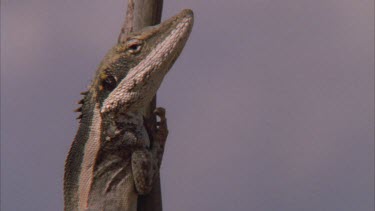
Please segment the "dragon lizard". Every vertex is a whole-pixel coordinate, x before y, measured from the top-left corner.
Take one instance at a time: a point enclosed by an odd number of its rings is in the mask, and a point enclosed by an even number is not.
[[[155,115],[159,116],[160,120],[154,128],[148,126],[147,121],[144,116],[145,110],[158,89],[163,79],[181,52],[190,34],[193,23],[193,12],[187,9],[158,25],[145,28],[139,31],[130,33],[126,38],[111,49],[100,64],[89,90],[83,93],[84,97],[79,103],[83,105],[76,111],[81,112],[79,128],[67,157],[65,165],[64,186],[64,205],[66,211],[100,210],[111,210],[136,211],[138,195],[148,194],[151,190],[154,176],[159,170],[165,142],[168,132],[164,108],[155,109]]]

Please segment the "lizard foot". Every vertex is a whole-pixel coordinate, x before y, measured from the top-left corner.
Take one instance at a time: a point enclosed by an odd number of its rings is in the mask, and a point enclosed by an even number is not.
[[[154,110],[154,114],[160,118],[160,122],[159,120],[156,124],[157,126],[157,130],[155,136],[156,136],[156,140],[163,146],[164,146],[168,133],[167,120],[165,116],[166,114],[165,108],[159,107]]]
[[[156,123],[156,130],[153,134],[154,145],[152,150],[153,152],[154,157],[157,162],[158,169],[159,168],[160,168],[165,146],[166,140],[168,135],[168,131],[167,122],[165,115],[166,113],[164,108],[159,107],[155,109],[153,113],[161,120]]]

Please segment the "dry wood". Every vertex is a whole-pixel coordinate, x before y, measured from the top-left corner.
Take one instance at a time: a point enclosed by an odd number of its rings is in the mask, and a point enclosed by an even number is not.
[[[128,0],[127,9],[124,22],[118,39],[118,43],[124,41],[128,33],[142,29],[143,27],[155,25],[160,23],[162,14],[163,0]],[[162,202],[160,182],[160,175],[158,174],[155,178],[154,184],[151,193],[147,195],[143,196],[139,196],[138,201],[138,211],[162,211]],[[156,96],[155,96],[146,110],[146,118],[150,119],[153,123],[153,125],[156,125],[156,118],[153,112],[156,106]]]

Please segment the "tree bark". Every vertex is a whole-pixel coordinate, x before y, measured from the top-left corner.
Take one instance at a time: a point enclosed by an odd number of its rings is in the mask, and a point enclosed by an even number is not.
[[[125,18],[118,40],[119,43],[125,40],[128,33],[139,30],[145,27],[159,24],[161,20],[162,10],[163,4],[163,0],[128,0],[127,10]],[[155,177],[153,187],[151,193],[143,196],[139,196],[138,201],[137,211],[162,211],[162,202],[160,182],[160,175],[158,172]],[[145,118],[152,122],[152,126],[156,127],[156,118],[153,112],[156,106],[156,95],[149,105],[145,112],[146,114]],[[159,144],[155,142],[152,145]]]

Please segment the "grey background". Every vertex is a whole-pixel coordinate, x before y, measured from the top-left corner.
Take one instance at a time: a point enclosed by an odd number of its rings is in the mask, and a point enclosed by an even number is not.
[[[184,8],[193,8],[196,20],[192,35],[184,51],[165,80],[158,93],[158,105],[166,107],[171,132],[169,138],[161,172],[164,206],[164,211],[213,210],[295,211],[374,211],[374,2],[370,0],[318,0],[310,1],[288,0],[215,0],[165,1],[163,19],[172,16]],[[86,89],[103,55],[115,43],[124,14],[125,0],[83,0],[59,1],[37,0],[1,0],[1,210],[63,210],[62,179],[64,161],[78,126],[73,112],[80,97],[79,92]]]

